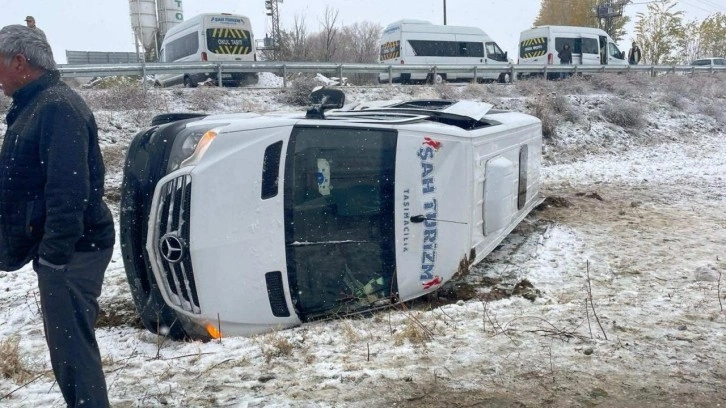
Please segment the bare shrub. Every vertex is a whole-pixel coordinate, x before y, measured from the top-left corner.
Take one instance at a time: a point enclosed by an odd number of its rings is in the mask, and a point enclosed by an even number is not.
[[[726,121],[726,116],[722,106],[711,103],[701,103],[699,105],[701,113],[705,115],[709,116],[720,122]]]
[[[394,333],[394,344],[398,346],[402,345],[406,340],[411,344],[425,346],[427,342],[432,339],[432,333],[415,318],[412,318],[405,321],[403,328]]]
[[[554,94],[550,99],[552,106],[552,108],[556,114],[563,117],[564,119],[573,123],[576,123],[579,119],[574,107],[571,103],[569,99],[565,96],[561,94]]]
[[[101,151],[104,161],[105,167],[108,169],[122,168],[124,164],[126,156],[127,146],[119,144],[110,144],[101,146]]]
[[[662,100],[671,106],[676,108],[682,110],[686,108],[686,100],[681,94],[673,92],[666,92],[663,96]]]
[[[310,94],[314,88],[320,85],[320,83],[310,76],[300,76],[290,82],[289,87],[281,92],[279,96],[278,102],[291,105],[302,106],[306,106],[310,104]]]
[[[454,100],[458,99],[458,93],[456,88],[449,85],[445,83],[442,83],[434,85],[434,89],[436,93],[440,99],[450,100]]]
[[[353,325],[350,321],[347,320],[343,322],[342,329],[342,335],[346,343],[350,345],[357,343],[361,339],[361,335],[358,333]]]
[[[269,363],[272,359],[291,355],[295,347],[293,343],[285,337],[277,333],[273,333],[273,334],[266,336],[267,338],[261,346],[261,352],[267,363]]]
[[[709,75],[705,77],[701,76],[698,78],[703,85],[703,89],[702,96],[706,98],[713,99],[723,99],[726,94],[726,75],[721,74],[714,75]]]
[[[529,107],[530,113],[540,119],[542,123],[542,131],[544,139],[550,139],[556,137],[557,114],[553,106],[552,100],[554,96],[541,94],[535,97],[530,103]]]
[[[542,78],[530,78],[522,80],[516,82],[516,89],[518,94],[522,96],[530,96],[543,94],[556,91],[555,90],[556,85],[555,81],[548,81]]]
[[[138,86],[116,86],[108,89],[88,91],[84,93],[85,99],[92,110],[115,110],[122,111],[141,110],[158,109],[164,106],[164,101],[160,99],[157,93]]]
[[[22,383],[28,380],[32,375],[32,373],[26,365],[21,356],[19,350],[19,344],[20,338],[17,336],[11,336],[0,341],[0,377],[6,379],[11,379],[19,383]]]
[[[119,87],[128,87],[130,86],[141,87],[141,76],[108,76],[106,77],[95,77],[82,86],[85,88],[104,89],[113,89]]]
[[[559,81],[557,87],[559,93],[564,93],[572,95],[587,95],[592,93],[593,89],[592,83],[588,77],[580,76],[573,76],[563,81]]]
[[[653,82],[647,74],[641,73],[619,74],[604,73],[602,74],[596,74],[592,75],[590,80],[592,84],[594,91],[599,92],[613,93],[621,96],[628,95],[640,95],[650,90],[652,86]]]
[[[501,86],[491,86],[491,87],[483,85],[470,83],[463,87],[459,88],[459,99],[478,100],[484,100],[484,97],[494,95],[495,88],[505,88]]]
[[[635,129],[643,126],[645,122],[641,108],[638,104],[621,100],[616,101],[618,102],[611,101],[601,106],[600,110],[604,118],[613,124],[625,128]]]
[[[222,90],[216,88],[204,87],[197,87],[199,88],[188,90],[191,92],[185,92],[184,94],[186,103],[189,108],[194,111],[203,111],[201,112],[211,111],[217,109],[221,100]]]

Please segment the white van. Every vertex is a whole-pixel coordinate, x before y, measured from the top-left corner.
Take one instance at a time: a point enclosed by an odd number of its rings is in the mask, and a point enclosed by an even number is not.
[[[203,339],[250,335],[291,327],[306,321],[369,312],[428,294],[487,257],[542,199],[540,191],[542,136],[541,120],[525,114],[495,110],[487,103],[471,101],[429,100],[344,105],[340,90],[324,89],[311,100],[323,101],[305,112],[257,114],[249,113],[214,115],[167,114],[153,119],[151,127],[138,133],[129,147],[124,176],[120,218],[121,246],[128,281],[139,316],[147,330],[177,339]]]
[[[206,61],[213,62],[236,61],[256,61],[256,50],[251,26],[249,18],[245,16],[223,13],[219,14],[202,14],[194,17],[170,29],[163,40],[160,51],[160,62],[191,62]],[[156,75],[156,82],[158,86],[167,86],[182,84],[187,87],[195,87],[201,82],[211,79],[214,83],[218,85],[217,71],[198,73],[179,73]],[[258,83],[258,73],[222,72],[222,79],[223,85],[236,86]]]
[[[411,64],[432,65],[441,64],[450,65],[454,64],[469,65],[493,64],[502,66],[503,72],[477,72],[477,81],[503,79],[508,63],[508,56],[484,31],[476,27],[437,25],[422,20],[401,20],[386,26],[381,39],[380,62],[384,64]],[[472,80],[475,73],[455,73],[439,72],[435,74],[422,72],[392,72],[392,82],[408,83],[425,81],[439,83],[443,81]],[[389,73],[380,73],[379,82],[389,82]]]
[[[519,46],[519,64],[548,65],[560,65],[558,54],[565,44],[569,45],[572,52],[572,65],[613,65],[628,66],[625,52],[621,52],[612,38],[603,30],[590,27],[560,26],[539,26],[521,32]],[[522,74],[524,76],[537,74]]]

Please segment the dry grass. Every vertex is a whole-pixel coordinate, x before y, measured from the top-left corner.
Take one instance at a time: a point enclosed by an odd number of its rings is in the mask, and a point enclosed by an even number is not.
[[[158,93],[151,90],[146,90],[136,85],[120,85],[106,89],[96,90],[85,93],[85,98],[92,110],[108,110],[123,111],[142,110],[146,111],[151,110],[158,110],[166,108],[166,102],[160,97]]]
[[[26,363],[22,357],[19,350],[19,344],[20,338],[16,336],[13,336],[0,340],[0,377],[13,380],[17,383],[23,383],[31,379],[35,374],[28,368]]]
[[[342,335],[344,339],[347,344],[354,344],[361,340],[361,336],[358,332],[353,325],[352,321],[348,320],[342,321]]]
[[[320,83],[310,76],[300,75],[289,83],[289,87],[278,94],[278,102],[296,106],[308,106],[310,103],[310,94],[314,88],[321,85]]]
[[[724,124],[726,124],[726,113],[724,113],[724,107],[720,104],[714,104],[700,103],[699,106],[699,111],[703,114],[711,117]]]
[[[551,139],[557,136],[556,129],[559,119],[552,100],[557,96],[554,95],[540,94],[533,98],[528,106],[530,113],[541,120],[542,124],[542,131],[544,139]]]
[[[98,319],[96,323],[96,327],[130,327],[142,329],[143,326],[135,308],[135,307],[130,299],[126,299],[107,305],[102,305],[102,308],[100,309]]]
[[[127,151],[127,146],[122,144],[109,144],[101,147],[101,151],[106,169],[114,169],[123,168],[126,156]]]
[[[408,319],[404,322],[403,327],[395,332],[393,337],[394,341],[394,345],[399,346],[403,345],[406,340],[411,344],[422,346],[429,342],[432,338],[432,333],[419,322],[413,319]]]
[[[275,332],[276,333],[269,334],[262,337],[263,343],[260,347],[262,355],[268,364],[275,358],[291,356],[296,346],[287,338],[279,333]]]
[[[433,86],[435,92],[440,99],[449,100],[456,100],[461,98],[459,91],[457,87],[453,87],[446,83],[441,83]]]
[[[561,116],[565,120],[573,123],[577,122],[579,118],[577,112],[575,108],[567,97],[561,94],[554,94],[550,99],[551,105],[552,103],[552,108],[556,115]]]
[[[644,126],[645,122],[644,115],[644,110],[642,106],[632,102],[621,100],[611,101],[601,106],[600,109],[602,115],[606,120],[615,125],[628,129],[636,130]]]
[[[181,92],[186,106],[193,111],[209,112],[218,109],[221,100],[225,90],[211,87],[201,86],[195,89],[191,89],[186,92]]]

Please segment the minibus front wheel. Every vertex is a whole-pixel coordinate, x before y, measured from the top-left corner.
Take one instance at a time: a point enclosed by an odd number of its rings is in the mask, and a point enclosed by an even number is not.
[[[433,84],[439,84],[443,83],[446,79],[446,76],[441,74],[429,74],[427,80],[428,83]]]
[[[197,87],[197,83],[188,75],[185,75],[183,79],[183,83],[184,87],[189,88],[193,88]]]

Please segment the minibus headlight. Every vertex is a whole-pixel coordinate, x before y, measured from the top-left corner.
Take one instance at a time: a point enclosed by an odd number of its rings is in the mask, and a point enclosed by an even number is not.
[[[167,174],[182,167],[197,164],[213,141],[216,137],[222,127],[227,125],[218,123],[210,126],[197,126],[185,129],[176,137],[169,155],[167,170]]]

